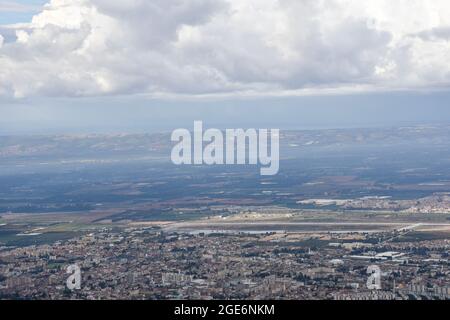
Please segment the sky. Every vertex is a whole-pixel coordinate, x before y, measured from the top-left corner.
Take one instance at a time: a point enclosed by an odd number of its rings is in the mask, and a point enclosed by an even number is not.
[[[446,0],[246,0],[132,0],[128,1],[110,0],[0,0],[0,134],[88,131],[144,131],[167,130],[180,126],[187,126],[192,120],[202,120],[216,126],[229,126],[233,125],[296,128],[396,125],[419,123],[450,123],[450,63],[450,2]]]
[[[19,23],[26,23],[30,22],[33,16],[37,14],[41,11],[43,6],[47,1],[45,0],[36,0],[14,1],[10,1],[0,0],[0,25],[3,25]]]

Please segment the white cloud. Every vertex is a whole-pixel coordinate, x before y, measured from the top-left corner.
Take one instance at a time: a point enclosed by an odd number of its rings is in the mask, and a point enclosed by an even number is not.
[[[0,94],[21,97],[34,95],[57,96],[78,96],[111,94],[192,95],[281,94],[323,93],[348,91],[449,88],[450,80],[450,3],[446,0],[380,0],[376,1],[346,0],[136,0],[125,1],[97,0],[52,0],[28,25],[15,27],[15,39],[6,38],[0,49]]]

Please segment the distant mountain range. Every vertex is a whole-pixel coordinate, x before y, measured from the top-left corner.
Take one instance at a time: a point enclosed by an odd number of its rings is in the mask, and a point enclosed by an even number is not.
[[[29,159],[64,158],[77,158],[91,156],[102,157],[150,155],[159,156],[168,155],[172,146],[170,139],[170,133],[148,134],[130,134],[123,133],[119,134],[54,135],[22,136],[0,136],[0,159],[12,159],[16,158]],[[424,126],[385,128],[337,129],[292,131],[281,131],[281,142],[282,148],[299,149],[328,146],[363,145],[385,145],[408,144],[412,147],[419,144],[426,145],[448,145],[450,140],[450,126]]]

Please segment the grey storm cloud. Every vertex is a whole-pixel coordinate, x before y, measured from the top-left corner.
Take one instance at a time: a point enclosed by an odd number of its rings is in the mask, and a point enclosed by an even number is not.
[[[430,30],[422,31],[412,36],[415,36],[421,38],[426,41],[435,40],[439,41],[441,40],[450,41],[450,26],[445,26],[447,27],[442,27],[434,28]]]
[[[143,94],[152,96],[251,95],[280,95],[381,90],[442,88],[450,85],[450,44],[449,40],[450,4],[447,0],[372,1],[350,0],[248,0],[133,0],[129,1],[93,0],[51,0],[28,24],[0,27],[0,95],[16,97],[39,96],[87,96],[125,94]]]

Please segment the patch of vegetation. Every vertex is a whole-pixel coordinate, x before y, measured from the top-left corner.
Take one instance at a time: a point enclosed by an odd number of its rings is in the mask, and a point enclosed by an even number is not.
[[[437,240],[448,239],[450,235],[448,234],[450,233],[442,232],[425,232],[415,231],[399,237],[393,240],[393,242],[417,242],[424,241]]]

